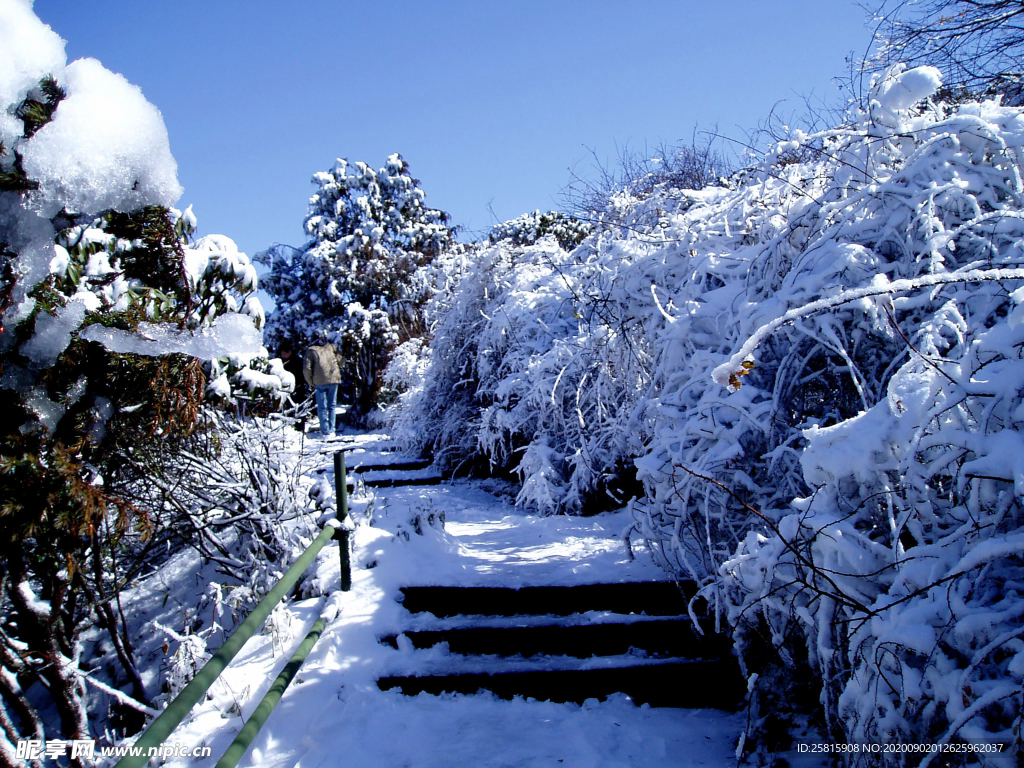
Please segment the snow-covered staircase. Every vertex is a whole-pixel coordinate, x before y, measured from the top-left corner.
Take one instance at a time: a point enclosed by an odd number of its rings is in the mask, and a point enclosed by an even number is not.
[[[578,703],[625,693],[636,705],[733,710],[743,701],[745,687],[727,637],[713,633],[714,621],[702,621],[699,633],[686,609],[695,585],[644,579],[641,569],[623,567],[593,524],[569,520],[545,533],[552,521],[523,518],[520,531],[512,518],[493,519],[487,511],[475,512],[459,504],[458,520],[445,527],[459,551],[454,560],[435,565],[454,568],[460,575],[444,584],[406,585],[397,597],[402,606],[390,633],[377,639],[397,652],[376,676],[378,688],[413,695],[488,691],[501,698]],[[388,504],[422,504],[425,498],[438,498],[438,509],[447,509],[454,499],[444,488],[419,491],[414,486],[435,486],[443,481],[425,460],[406,457],[391,445],[376,443],[346,457],[350,481],[368,488],[396,488]],[[593,576],[611,583],[578,583],[579,575],[567,576],[563,568],[585,571],[602,562],[614,568]],[[524,587],[495,586],[503,572],[513,584],[521,584],[527,572],[536,574]],[[490,584],[464,583],[486,577]]]
[[[433,650],[415,672],[379,677],[378,684],[383,690],[398,689],[405,694],[490,691],[503,699],[519,696],[541,700],[578,703],[623,692],[637,704],[665,707],[735,708],[741,700],[744,686],[726,637],[696,632],[686,612],[686,597],[680,587],[670,582],[537,586],[514,589],[498,587],[418,586],[401,590],[411,629],[380,641],[396,648]]]
[[[364,486],[382,488],[415,485],[436,485],[442,482],[443,477],[431,469],[432,459],[397,458],[388,462],[358,463],[349,468],[349,489],[354,489],[355,480],[361,480]]]

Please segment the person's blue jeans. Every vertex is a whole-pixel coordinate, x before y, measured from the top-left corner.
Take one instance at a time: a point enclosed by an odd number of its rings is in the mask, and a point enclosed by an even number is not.
[[[321,435],[326,437],[334,433],[338,384],[329,384],[316,385],[314,394],[320,426]]]

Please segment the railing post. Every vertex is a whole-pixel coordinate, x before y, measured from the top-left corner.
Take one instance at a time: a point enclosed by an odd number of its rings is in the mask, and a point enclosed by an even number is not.
[[[344,521],[348,514],[347,483],[345,459],[343,449],[334,453],[334,464],[335,480],[337,503],[337,512],[336,516],[339,521]]]
[[[333,538],[339,542],[340,570],[340,585],[341,591],[351,591],[351,563],[350,559],[349,530],[346,526],[350,524],[348,518],[347,478],[344,454],[343,449],[334,453],[334,464],[336,495],[337,519],[341,525],[335,528]]]

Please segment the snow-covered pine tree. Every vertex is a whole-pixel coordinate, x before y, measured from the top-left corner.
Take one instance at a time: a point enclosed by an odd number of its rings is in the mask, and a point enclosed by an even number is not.
[[[317,188],[310,201],[304,228],[311,239],[300,249],[277,245],[257,257],[271,268],[262,284],[278,305],[267,321],[268,341],[273,345],[286,338],[303,347],[308,344],[317,330],[327,327],[345,356],[344,385],[359,415],[371,410],[381,387],[383,369],[391,350],[398,344],[422,333],[421,309],[429,294],[429,288],[414,278],[416,271],[454,243],[447,213],[426,207],[422,190],[400,154],[392,154],[381,169],[375,171],[365,163],[338,159],[331,170],[314,174],[313,181]]]

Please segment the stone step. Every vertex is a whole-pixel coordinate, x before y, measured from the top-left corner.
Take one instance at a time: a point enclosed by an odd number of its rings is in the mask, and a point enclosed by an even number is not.
[[[356,443],[348,442],[343,439],[332,443],[332,447],[336,450],[342,450],[346,451],[346,462],[357,463],[360,457],[369,454],[376,454],[375,459],[381,456],[388,456],[401,453],[401,449],[396,444],[388,443],[378,443],[374,444]]]
[[[401,453],[397,443],[391,442],[351,442],[346,439],[347,436],[343,436],[343,441],[338,445],[346,451],[351,452],[351,456],[358,458],[360,455],[373,454],[394,454]]]
[[[376,463],[358,464],[357,460],[353,462],[353,466],[348,467],[349,472],[354,473],[360,473],[377,471],[398,470],[404,471],[426,469],[432,464],[432,459],[417,459],[407,458],[388,463]]]
[[[488,690],[504,700],[519,696],[545,701],[582,703],[590,698],[604,698],[614,693],[625,693],[636,705],[648,704],[654,707],[673,707],[735,709],[741,702],[745,688],[736,663],[730,660],[673,660],[664,662],[586,669],[550,669],[525,671],[381,677],[377,685],[383,690],[397,689],[407,695],[453,693],[471,694]]]
[[[534,656],[539,654],[583,658],[624,655],[634,650],[645,653],[650,657],[718,658],[729,655],[730,642],[726,636],[710,634],[710,628],[705,628],[706,635],[697,634],[690,618],[666,618],[621,622],[608,622],[588,624],[548,624],[528,626],[480,626],[403,632],[414,648],[423,649],[447,643],[449,652],[463,655]],[[399,645],[397,634],[382,638],[381,642],[397,649]]]
[[[444,482],[444,478],[438,475],[430,475],[428,476],[406,477],[391,478],[393,477],[362,477],[361,480],[365,487],[384,488],[411,486],[435,486]],[[350,478],[347,486],[350,493],[354,489],[354,484]]]
[[[696,587],[689,582],[634,582],[630,583],[559,586],[530,586],[517,589],[502,587],[414,586],[401,589],[403,606],[411,613],[430,613],[440,618],[464,615],[511,616],[524,615],[541,615],[564,616],[591,611],[603,611],[622,614],[645,614],[651,616],[678,616],[686,614],[688,599]]]

